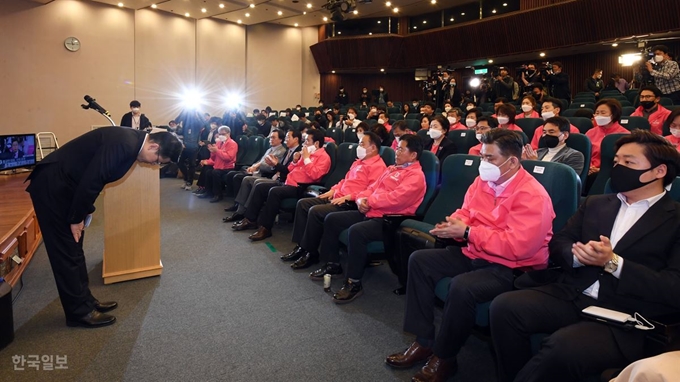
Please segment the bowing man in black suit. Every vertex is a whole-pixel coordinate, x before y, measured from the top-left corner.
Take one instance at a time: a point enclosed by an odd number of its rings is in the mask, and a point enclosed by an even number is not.
[[[125,127],[130,127],[134,129],[141,130],[153,127],[148,118],[140,112],[141,104],[138,100],[134,100],[130,102],[130,112],[124,114],[121,120],[120,126]]]
[[[608,324],[583,318],[580,311],[589,306],[597,306],[631,314],[638,313],[646,318],[680,312],[680,206],[663,188],[674,180],[680,168],[680,155],[669,142],[648,131],[637,130],[616,142],[615,165],[611,173],[611,186],[620,193],[589,197],[559,233],[555,234],[549,245],[550,258],[561,267],[562,273],[526,274],[518,279],[516,286],[532,288],[507,293],[497,297],[491,304],[491,331],[498,361],[499,381],[577,381],[588,375],[599,374],[605,369],[622,367],[643,357],[645,331],[636,329],[627,330]],[[532,356],[529,336],[536,333],[548,333],[539,352]]]
[[[27,189],[31,197],[55,279],[68,326],[97,327],[112,324],[116,318],[102,313],[113,309],[118,305],[114,302],[101,303],[93,297],[88,286],[87,271],[83,249],[84,219],[95,211],[94,202],[106,184],[116,181],[123,177],[133,165],[135,161],[152,164],[167,163],[181,155],[182,145],[173,134],[166,132],[150,134],[142,131],[117,127],[104,127],[87,133],[69,142],[40,161],[29,178],[31,182]]]

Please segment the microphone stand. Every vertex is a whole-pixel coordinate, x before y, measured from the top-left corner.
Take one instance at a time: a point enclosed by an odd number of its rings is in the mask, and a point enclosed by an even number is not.
[[[111,126],[116,126],[115,122],[111,119],[109,112],[103,109],[97,108],[98,107],[93,107],[92,103],[93,103],[97,100],[93,99],[91,101],[86,104],[82,104],[81,107],[86,110],[88,109],[92,109],[98,112],[103,116],[110,122]]]

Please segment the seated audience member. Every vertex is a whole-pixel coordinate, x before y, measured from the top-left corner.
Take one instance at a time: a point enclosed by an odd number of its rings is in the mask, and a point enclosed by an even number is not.
[[[355,108],[351,107],[349,107],[347,113],[347,118],[343,119],[342,119],[337,123],[337,127],[342,127],[343,131],[347,128],[352,128],[352,127],[356,128],[362,121],[356,118],[357,116],[357,112]]]
[[[325,114],[326,120],[321,123],[321,125],[324,129],[329,130],[335,127],[335,114],[334,112],[329,110]]]
[[[368,111],[366,119],[370,119],[377,120],[379,116],[379,111],[376,104],[371,104],[370,107],[369,111]]]
[[[497,128],[498,124],[496,119],[492,117],[480,117],[474,129],[476,134],[476,138],[480,143],[477,145],[470,148],[468,154],[471,155],[481,155],[482,143],[482,135],[488,133],[492,129]]]
[[[385,112],[380,112],[377,120],[378,124],[380,124],[384,126],[388,133],[391,131],[392,127],[389,122],[389,118],[387,113]]]
[[[546,96],[545,94],[543,85],[539,83],[535,84],[533,84],[532,88],[532,92],[531,94],[537,103],[537,104],[541,104],[543,103]]]
[[[387,168],[374,183],[355,196],[358,210],[329,213],[325,219],[320,251],[321,258],[330,263],[339,263],[339,234],[349,228],[348,267],[344,286],[331,298],[336,304],[349,303],[363,293],[361,281],[367,260],[367,246],[369,242],[383,240],[383,215],[388,214],[413,215],[423,199],[426,189],[425,178],[419,160],[423,150],[423,141],[418,135],[406,135],[401,138],[399,147],[396,153],[396,164]]]
[[[425,131],[429,130],[431,121],[433,117],[431,116],[424,115],[420,120],[420,130],[425,130]]]
[[[211,204],[222,200],[222,190],[224,186],[222,180],[222,176],[226,175],[229,171],[233,170],[235,165],[238,149],[238,145],[230,136],[231,132],[229,126],[220,126],[218,130],[217,144],[207,144],[210,155],[210,159],[200,161],[202,165],[212,166],[213,168],[207,178],[206,187],[207,192],[199,197],[203,198],[212,197]]]
[[[298,117],[300,124],[301,127],[307,125],[309,125],[313,122],[304,114],[306,113],[299,112],[298,115]]]
[[[619,193],[589,196],[561,231],[555,234],[549,246],[551,260],[561,268],[561,272],[547,271],[542,276],[529,274],[517,280],[517,284],[529,288],[503,294],[492,302],[490,311],[491,331],[498,364],[499,381],[578,381],[609,368],[621,368],[644,356],[645,331],[625,328],[583,317],[581,310],[592,305],[647,318],[680,312],[680,240],[680,205],[663,189],[674,180],[680,167],[680,154],[664,139],[648,131],[637,130],[617,141],[615,163],[611,173],[611,186]],[[530,336],[536,333],[548,333],[537,354],[532,355]]]
[[[474,129],[477,123],[477,120],[481,118],[483,115],[481,110],[477,108],[474,108],[469,110],[466,116],[465,123],[468,129]]]
[[[625,93],[627,89],[628,90],[630,86],[628,82],[617,73],[612,75],[616,88],[622,93]]]
[[[500,106],[509,102],[507,98],[505,97],[497,97],[494,102],[494,113],[492,116],[492,117],[497,118],[498,109]]]
[[[562,103],[559,99],[547,97],[543,103],[541,109],[541,118],[544,120],[559,116],[562,108]],[[535,131],[531,142],[531,146],[534,150],[538,150],[539,146],[539,140],[543,135],[543,126],[539,126]],[[575,134],[581,133],[577,127],[570,124],[570,133]]]
[[[584,166],[584,157],[582,153],[576,150],[567,147],[566,142],[570,135],[570,125],[568,119],[561,117],[552,117],[545,121],[543,128],[543,133],[539,141],[539,148],[536,152],[529,144],[525,145],[522,156],[523,159],[546,161],[562,163],[574,169],[574,170],[579,177]]]
[[[498,128],[516,131],[523,131],[520,127],[514,124],[516,115],[516,109],[514,105],[508,103],[504,103],[498,107],[496,111],[497,119],[499,124]]]
[[[305,198],[298,201],[296,209],[292,241],[297,244],[293,251],[281,257],[282,261],[296,261],[290,266],[294,269],[304,269],[319,262],[318,248],[323,234],[324,219],[329,213],[356,209],[355,198],[360,192],[365,190],[386,170],[386,165],[379,155],[380,147],[380,138],[372,132],[367,132],[362,138],[357,149],[357,159],[352,165],[343,179],[326,192],[315,198]],[[326,271],[332,274],[342,274],[342,269],[339,263],[327,263],[320,275],[309,275],[313,278],[322,278]]]
[[[258,135],[261,135],[265,137],[270,135],[269,134],[271,129],[271,124],[267,122],[267,117],[263,114],[259,114],[255,117],[257,125]]]
[[[434,113],[436,108],[435,104],[429,101],[424,103],[424,104],[420,106],[421,112],[418,118],[418,119],[422,119],[423,116],[431,117]]]
[[[420,102],[417,98],[413,98],[411,102],[411,109],[410,113],[417,113],[420,109],[421,107]]]
[[[612,99],[602,99],[595,104],[596,109],[594,113],[594,118],[596,126],[587,131],[585,135],[590,139],[592,145],[591,152],[591,159],[588,184],[592,184],[596,175],[599,171],[601,163],[601,142],[606,135],[615,134],[629,134],[629,131],[619,124],[622,108],[618,100]]]
[[[200,134],[200,139],[198,143],[199,147],[197,158],[200,162],[201,166],[197,183],[197,189],[191,193],[197,196],[207,194],[206,185],[208,176],[212,175],[213,165],[207,165],[202,161],[209,159],[211,154],[208,148],[208,144],[215,144],[218,136],[217,129],[220,121],[219,117],[212,117],[209,123],[210,129],[203,129]],[[212,191],[208,193],[212,195]]]
[[[656,134],[661,135],[663,134],[662,130],[663,124],[666,119],[670,115],[671,111],[665,108],[659,103],[661,99],[662,95],[661,91],[657,88],[653,86],[643,86],[639,93],[640,105],[630,116],[637,116],[646,118],[651,126],[651,131]]]
[[[409,348],[386,358],[386,363],[392,367],[407,368],[427,359],[426,365],[414,376],[413,381],[445,381],[457,371],[456,357],[474,327],[477,304],[492,301],[496,296],[513,289],[514,270],[545,269],[548,259],[548,244],[552,236],[552,221],[555,216],[550,198],[543,186],[522,167],[520,160],[523,140],[520,134],[508,130],[494,129],[483,135],[482,161],[479,168],[479,176],[468,189],[462,207],[430,231],[433,236],[464,242],[465,246],[452,245],[442,249],[416,250],[410,257],[408,267],[407,298],[403,331],[414,334],[416,338]],[[452,277],[444,307],[439,331],[435,336],[435,285],[445,277]]]
[[[666,118],[665,124],[670,133],[671,134],[664,137],[680,151],[680,108],[675,110]]]
[[[274,184],[270,189],[256,186],[253,190],[254,195],[246,207],[245,217],[234,229],[238,231],[257,226],[257,231],[249,236],[250,241],[258,241],[272,236],[271,231],[280,207],[281,201],[287,198],[297,198],[300,194],[299,184],[308,184],[317,183],[330,170],[331,160],[324,147],[324,134],[319,130],[310,130],[306,139],[305,146],[299,153],[295,153],[292,161],[288,166],[289,173],[283,185]]]
[[[385,127],[381,124],[376,124],[371,127],[370,127],[368,131],[375,133],[379,138],[381,142],[381,146],[383,146],[390,147],[391,143],[390,140],[390,136]]]
[[[271,132],[269,138],[270,146],[257,162],[243,170],[237,168],[223,176],[223,182],[227,185],[227,189],[231,191],[232,195],[239,193],[243,181],[245,177],[266,178],[271,178],[275,172],[273,167],[266,163],[266,159],[271,155],[275,156],[281,161],[286,152],[287,148],[282,144],[285,139],[286,134],[281,130],[276,129]],[[236,211],[238,207],[239,203],[235,201],[232,207],[226,208],[225,211]]]
[[[680,351],[670,351],[659,355],[639,360],[629,365],[615,378],[609,382],[669,382],[675,380],[680,374]]]
[[[464,114],[460,108],[455,107],[447,112],[447,118],[449,122],[449,131],[458,130],[468,130],[467,126],[460,121],[464,119]]]
[[[535,99],[532,96],[528,95],[522,98],[521,106],[522,112],[516,116],[516,119],[527,118],[542,118],[535,109],[537,104]]]
[[[477,108],[477,104],[472,100],[471,99],[467,99],[464,103],[466,112],[467,111],[469,111],[472,109]]]
[[[371,101],[371,95],[366,87],[363,87],[362,92],[359,98],[359,101],[362,103],[370,103]]]
[[[405,135],[409,135],[414,134],[403,120],[399,121],[396,121],[393,127],[393,133],[394,139],[392,142],[390,147],[396,152],[396,150],[399,146],[401,137]]]
[[[594,93],[595,97],[598,98],[604,87],[604,83],[602,79],[602,74],[603,74],[601,69],[595,69],[591,77],[585,80],[584,86],[586,91]]]
[[[401,108],[400,112],[406,120],[407,115],[411,113],[413,113],[416,111],[412,111],[411,107],[408,103],[404,103]],[[417,106],[417,103],[416,104]]]
[[[285,143],[285,150],[282,157],[272,154],[264,156],[265,164],[271,167],[274,174],[270,177],[256,177],[252,176],[244,178],[234,201],[238,207],[234,214],[223,219],[224,222],[235,222],[233,228],[239,224],[244,219],[246,210],[254,196],[256,188],[266,188],[267,191],[271,188],[277,185],[282,185],[286,180],[289,171],[288,166],[293,160],[296,152],[301,151],[302,147],[301,143],[302,139],[301,133],[297,130],[289,130],[286,134]],[[260,190],[258,194],[266,191]],[[230,208],[226,210],[231,210],[234,208]]]
[[[457,152],[455,144],[447,136],[449,129],[449,121],[441,115],[435,115],[432,119],[428,133],[429,139],[425,141],[424,149],[435,154],[439,160],[440,164],[443,163],[446,157]]]

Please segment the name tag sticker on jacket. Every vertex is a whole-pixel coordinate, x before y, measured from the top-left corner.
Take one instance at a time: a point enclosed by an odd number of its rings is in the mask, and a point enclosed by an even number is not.
[[[460,133],[462,134],[459,136],[464,137],[468,134],[466,132],[462,132],[464,133]]]
[[[467,160],[465,160],[464,165],[467,166],[472,166],[473,162],[473,160],[469,159]]]
[[[349,146],[350,151],[353,147],[353,145],[349,145]]]
[[[624,124],[628,124],[629,120],[628,119],[624,119],[620,121],[622,122],[620,123]]]
[[[545,169],[543,166],[535,166],[533,172],[539,174],[543,174]]]

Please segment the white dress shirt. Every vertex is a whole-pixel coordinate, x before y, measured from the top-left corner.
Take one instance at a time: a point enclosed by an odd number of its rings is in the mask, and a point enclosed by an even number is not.
[[[550,162],[556,156],[559,151],[563,149],[566,144],[564,143],[554,148],[548,148],[548,152],[546,154],[541,160],[542,161]]]

